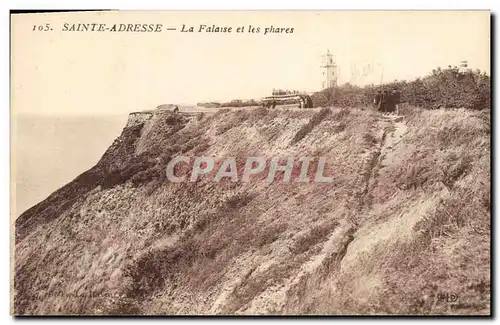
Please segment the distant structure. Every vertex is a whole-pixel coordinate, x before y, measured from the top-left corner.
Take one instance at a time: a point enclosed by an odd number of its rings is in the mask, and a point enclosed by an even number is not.
[[[324,81],[323,79],[322,89],[331,88],[337,86],[338,78],[338,67],[334,60],[333,54],[331,54],[329,50],[327,50],[327,54],[322,56],[322,64],[321,68],[324,68],[323,75]]]
[[[461,60],[459,67],[459,71],[460,73],[464,73],[466,72],[468,67],[468,63],[467,60],[463,60],[462,62]]]

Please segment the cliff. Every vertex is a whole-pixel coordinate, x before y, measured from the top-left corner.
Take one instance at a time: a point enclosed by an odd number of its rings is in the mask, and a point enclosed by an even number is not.
[[[490,310],[490,111],[441,110],[435,111],[408,110],[404,119],[387,118],[369,110],[345,109],[277,110],[258,108],[251,110],[222,110],[212,115],[175,115],[165,110],[131,114],[124,130],[95,166],[21,215],[15,224],[14,309],[16,314],[401,314],[488,314]],[[172,183],[166,177],[166,167],[173,157],[180,156],[205,156],[220,159],[235,157],[239,165],[247,156],[282,157],[326,157],[325,173],[333,177],[332,183],[266,182],[258,177],[249,182],[215,181],[206,175],[195,182]],[[440,298],[445,293],[458,295],[458,300],[450,304]]]

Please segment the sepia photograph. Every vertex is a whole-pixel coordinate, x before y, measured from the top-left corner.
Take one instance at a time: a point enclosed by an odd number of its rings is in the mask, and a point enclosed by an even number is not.
[[[444,10],[338,11],[330,10],[164,11],[104,10],[100,11],[10,12],[10,197],[11,251],[10,314],[21,316],[491,316],[491,241],[492,181],[491,12],[487,10]]]

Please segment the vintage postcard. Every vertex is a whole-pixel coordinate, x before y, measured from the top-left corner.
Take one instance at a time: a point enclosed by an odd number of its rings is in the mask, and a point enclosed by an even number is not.
[[[11,314],[18,315],[491,315],[491,134],[490,11],[91,11],[11,13]]]

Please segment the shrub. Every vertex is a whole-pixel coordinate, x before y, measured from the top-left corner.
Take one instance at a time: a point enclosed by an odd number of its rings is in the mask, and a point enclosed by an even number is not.
[[[395,81],[377,87],[373,85],[362,87],[355,86],[347,84],[342,86],[326,89],[316,93],[312,97],[315,106],[332,106],[349,107],[370,106],[377,89],[386,89],[390,90],[396,88],[401,92],[401,102],[427,109],[435,109],[443,107],[450,108],[464,108],[478,110],[489,108],[491,104],[491,95],[490,91],[491,77],[480,71],[461,71],[456,67],[450,67],[446,69],[436,68],[429,75],[409,82],[405,81]]]

